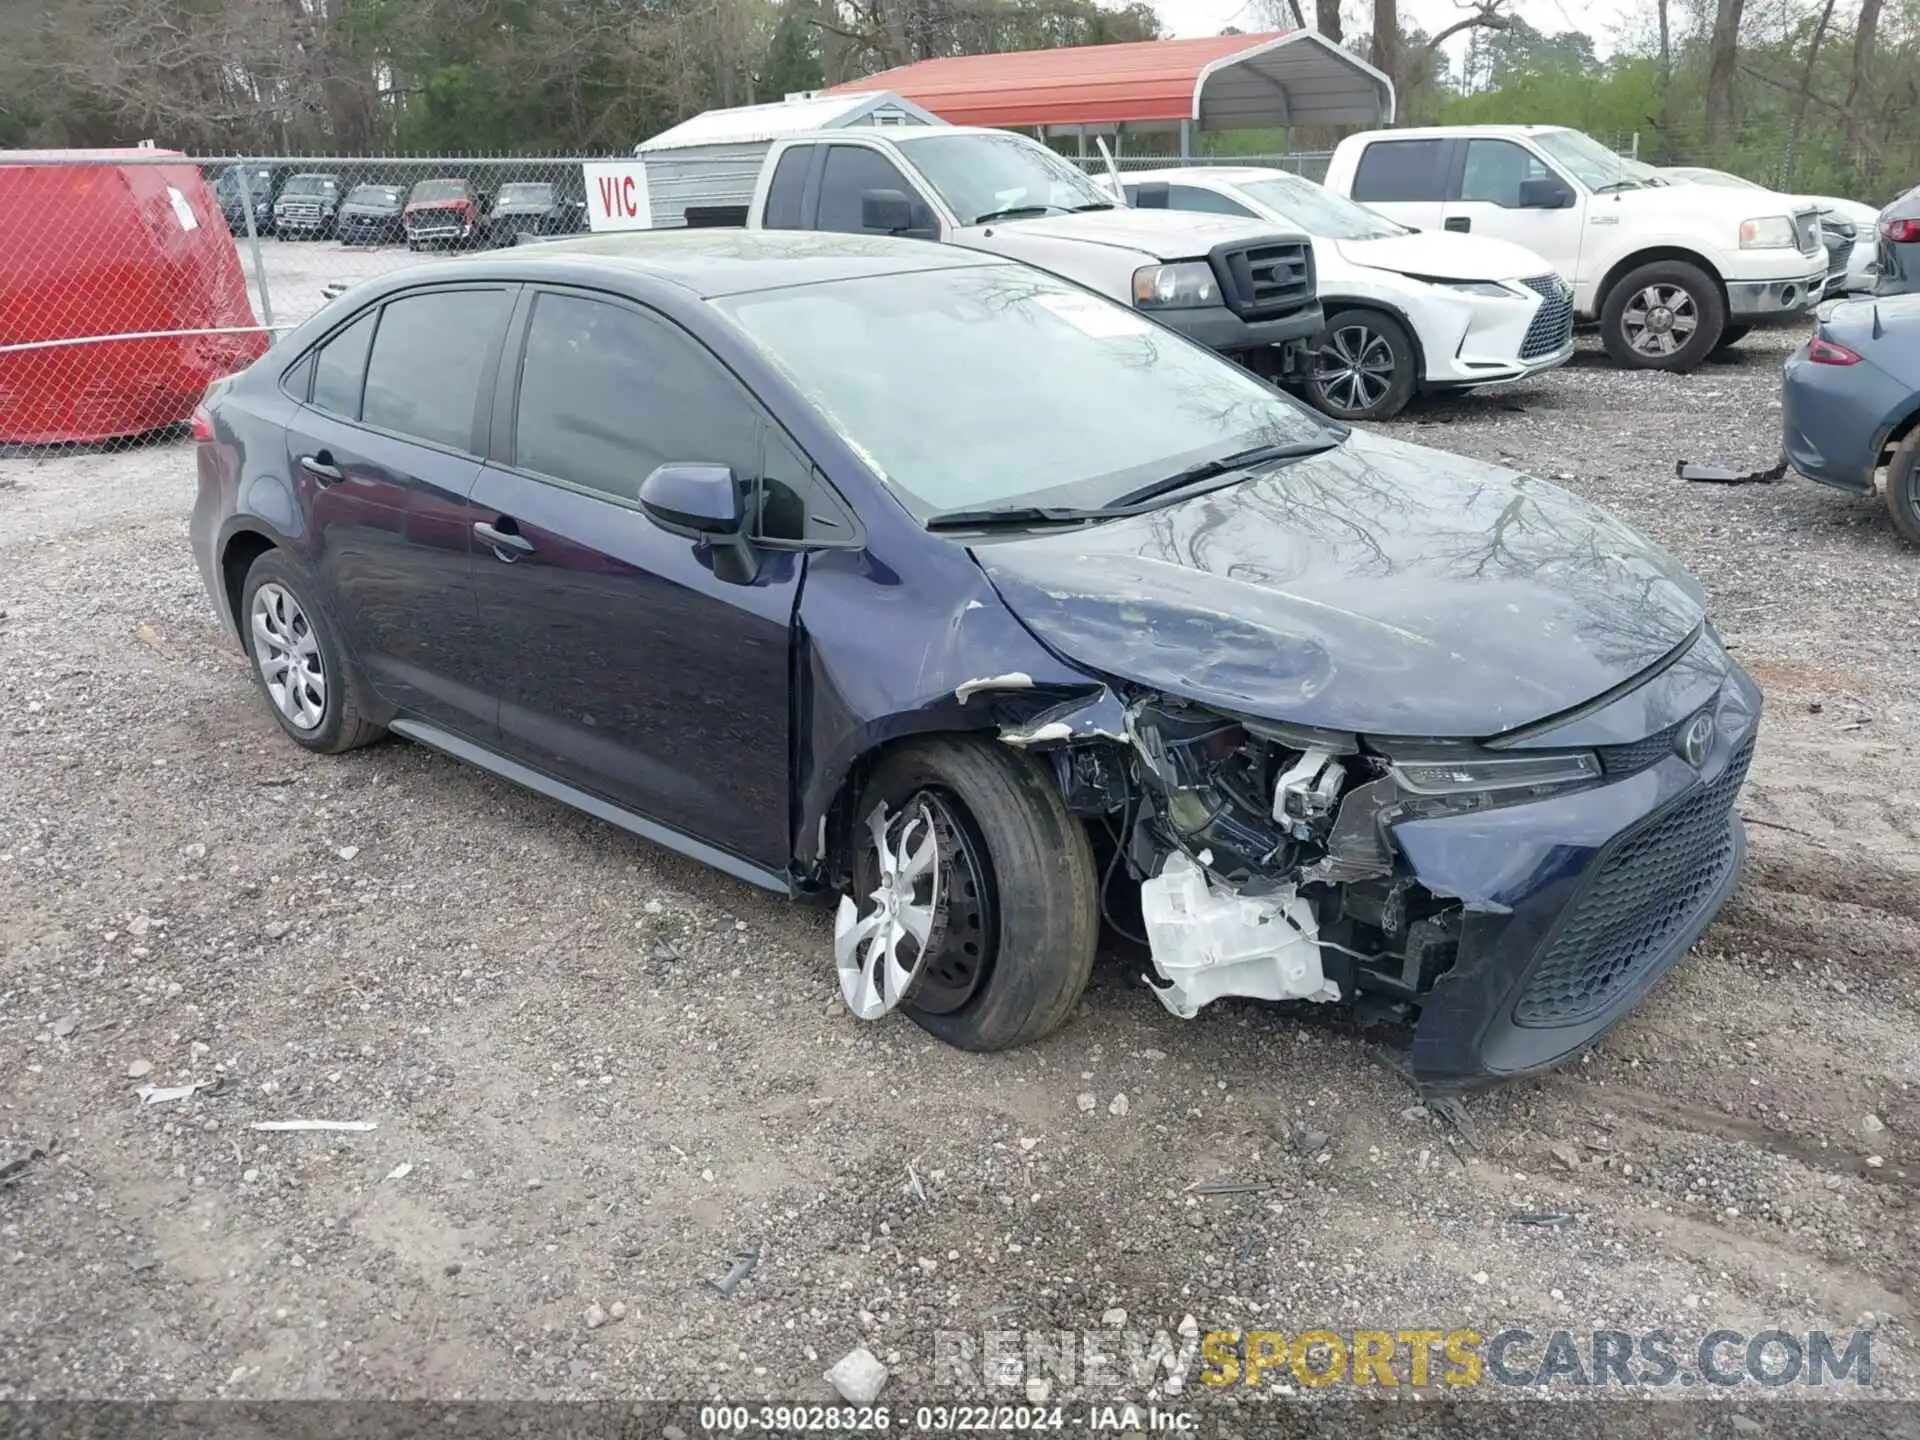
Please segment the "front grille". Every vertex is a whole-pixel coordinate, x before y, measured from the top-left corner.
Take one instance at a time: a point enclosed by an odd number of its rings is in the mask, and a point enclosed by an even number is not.
[[[313,202],[288,202],[281,205],[278,211],[278,219],[284,223],[313,223],[320,219],[322,212],[322,206]]]
[[[1565,346],[1571,338],[1574,316],[1572,289],[1558,274],[1549,274],[1525,279],[1521,282],[1541,296],[1542,303],[1530,324],[1521,346],[1520,358],[1529,360],[1552,354]]]
[[[1310,245],[1304,242],[1278,241],[1239,247],[1222,247],[1213,252],[1214,268],[1229,308],[1245,319],[1256,320],[1286,314],[1311,302],[1315,297],[1315,278]]]
[[[1562,919],[1515,1006],[1514,1023],[1531,1028],[1562,1027],[1590,1020],[1606,1012],[1647,968],[1659,960],[1725,878],[1735,852],[1730,813],[1752,757],[1753,739],[1749,737],[1715,781],[1698,789],[1614,848]]]
[[[465,212],[458,210],[415,211],[406,218],[407,229],[427,233],[455,232],[463,228],[466,222]]]

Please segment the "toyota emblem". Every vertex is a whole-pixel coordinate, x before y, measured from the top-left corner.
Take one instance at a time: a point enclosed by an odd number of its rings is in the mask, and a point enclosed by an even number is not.
[[[1677,749],[1683,759],[1696,770],[1702,767],[1711,749],[1715,734],[1715,719],[1711,712],[1704,712],[1691,719],[1682,733]]]

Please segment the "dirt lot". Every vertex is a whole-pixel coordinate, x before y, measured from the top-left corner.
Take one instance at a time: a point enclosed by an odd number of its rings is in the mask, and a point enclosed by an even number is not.
[[[889,1397],[932,1398],[935,1331],[1227,1328],[1670,1328],[1686,1347],[1708,1332],[1872,1328],[1874,1390],[1920,1396],[1912,1301],[1920,1289],[1920,862],[1911,753],[1920,556],[1898,546],[1880,506],[1795,483],[1731,490],[1677,483],[1677,457],[1765,465],[1775,454],[1780,346],[1761,337],[1693,377],[1623,376],[1590,354],[1536,383],[1412,412],[1393,434],[1544,473],[1617,510],[1678,552],[1711,590],[1717,621],[1770,700],[1744,808],[1753,860],[1723,919],[1636,1015],[1575,1067],[1470,1100],[1472,1149],[1379,1063],[1376,1044],[1320,1017],[1227,1001],[1181,1023],[1139,992],[1137,955],[1108,954],[1074,1023],[1036,1048],[988,1058],[949,1051],[898,1017],[865,1026],[838,1004],[824,911],[787,905],[403,742],[318,761],[282,741],[203,594],[183,536],[194,480],[181,443],[104,455],[0,458],[0,1161],[59,1143],[0,1189],[0,1396],[618,1396],[827,1398],[820,1370],[859,1343],[894,1367]],[[377,1121],[368,1134],[253,1133],[249,1121],[295,1117]],[[216,1092],[143,1109],[134,1086],[220,1078]],[[727,1299],[708,1286],[750,1250],[759,1268]],[[1268,1188],[1202,1198],[1187,1187],[1222,1177]]]

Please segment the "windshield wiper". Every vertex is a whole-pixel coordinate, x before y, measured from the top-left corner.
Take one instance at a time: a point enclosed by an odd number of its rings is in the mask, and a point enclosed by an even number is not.
[[[1090,202],[1073,206],[1068,208],[1069,213],[1082,213],[1093,211],[1110,210],[1116,208],[1114,202]]]
[[[1624,178],[1595,188],[1595,194],[1609,193],[1620,190],[1639,188],[1648,188],[1644,183],[1636,179]]]
[[[1261,464],[1316,455],[1338,447],[1346,438],[1344,433],[1335,436],[1323,436],[1314,440],[1256,447],[1199,463],[1125,493],[1101,507],[1101,512],[1109,513],[1155,499],[1195,484],[1239,472]]]
[[[1014,506],[1001,508],[962,509],[935,513],[924,521],[925,528],[931,531],[955,529],[983,529],[1001,526],[1030,526],[1078,523],[1111,517],[1105,508],[1093,510],[1042,506]]]
[[[975,225],[983,224],[998,220],[1028,216],[1037,216],[1044,215],[1057,207],[1045,204],[1026,204],[1006,207],[978,215],[969,223]]]

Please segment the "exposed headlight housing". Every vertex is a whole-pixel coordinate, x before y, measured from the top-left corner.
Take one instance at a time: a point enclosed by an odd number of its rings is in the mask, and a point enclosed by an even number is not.
[[[1775,215],[1745,219],[1739,227],[1739,247],[1744,249],[1798,248],[1793,221],[1789,216]]]
[[[1592,752],[1580,751],[1491,757],[1479,756],[1440,760],[1396,760],[1392,770],[1403,790],[1420,795],[1448,795],[1556,787],[1599,779],[1603,773],[1599,760]]]
[[[1519,298],[1514,291],[1494,281],[1432,279],[1426,282],[1437,287],[1490,298],[1509,299]]]
[[[1134,272],[1132,290],[1135,307],[1142,309],[1165,309],[1194,308],[1218,304],[1220,299],[1217,281],[1207,261],[1186,261],[1140,268]]]

